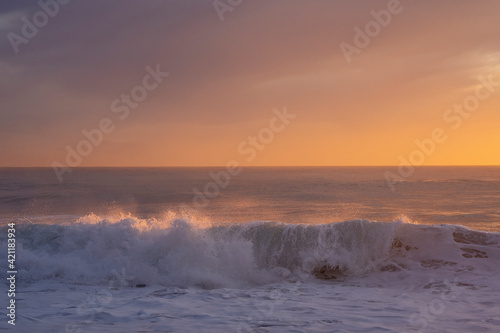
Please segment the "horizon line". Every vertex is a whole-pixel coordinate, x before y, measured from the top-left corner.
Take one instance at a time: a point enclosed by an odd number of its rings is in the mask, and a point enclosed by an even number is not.
[[[245,165],[241,165],[240,168],[296,168],[300,167],[307,168],[334,167],[399,167],[402,165],[250,165],[252,166]],[[218,168],[226,168],[228,165],[200,165],[196,166],[190,165],[150,166],[146,166],[86,166],[70,167],[73,169],[96,168],[211,168],[209,167]],[[412,165],[413,168],[430,167],[500,167],[499,164],[438,164],[434,165],[424,165],[416,166]],[[54,168],[51,166],[0,166],[0,168]]]

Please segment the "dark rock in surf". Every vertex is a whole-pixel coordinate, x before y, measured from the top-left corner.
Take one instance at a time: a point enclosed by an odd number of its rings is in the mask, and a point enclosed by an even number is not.
[[[316,278],[326,280],[334,280],[343,275],[338,266],[333,267],[329,265],[322,265],[324,266],[315,267],[311,272]]]

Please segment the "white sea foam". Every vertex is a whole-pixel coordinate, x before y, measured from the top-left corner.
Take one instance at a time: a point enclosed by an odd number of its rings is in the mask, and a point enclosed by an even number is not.
[[[175,219],[167,221],[147,220],[130,217],[117,220],[88,216],[75,225],[46,225],[26,223],[17,226],[19,278],[21,283],[29,284],[41,280],[56,280],[62,282],[95,285],[105,284],[112,276],[114,271],[126,270],[131,277],[129,285],[154,283],[177,287],[198,286],[209,288],[254,286],[280,281],[285,277],[296,279],[320,278],[342,279],[364,275],[380,271],[402,271],[417,272],[428,268],[461,271],[472,268],[479,271],[494,269],[489,265],[499,259],[500,236],[496,233],[481,232],[454,225],[418,225],[401,222],[375,222],[359,220],[317,225],[287,224],[271,222],[256,222],[202,228],[186,219]]]
[[[80,223],[65,225],[23,223],[16,225],[18,280],[18,327],[21,331],[52,332],[136,332],[145,330],[183,332],[322,332],[345,331],[353,332],[491,331],[500,328],[500,318],[496,309],[500,291],[498,279],[500,256],[500,234],[482,232],[455,225],[417,225],[402,221],[376,222],[357,220],[328,224],[312,225],[266,222],[211,226],[169,216],[162,220],[145,220],[128,216],[103,218],[93,215],[80,219]],[[8,327],[3,321],[0,328]]]

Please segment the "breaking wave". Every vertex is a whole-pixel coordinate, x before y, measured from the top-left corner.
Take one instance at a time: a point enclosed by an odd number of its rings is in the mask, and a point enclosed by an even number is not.
[[[20,223],[16,225],[18,279],[22,283],[27,284],[42,280],[54,280],[60,282],[91,285],[112,285],[118,283],[130,286],[153,284],[182,287],[197,286],[205,288],[236,287],[266,284],[286,280],[322,279],[332,280],[358,277],[378,272],[389,274],[393,272],[442,269],[469,270],[487,269],[491,259],[498,263],[500,248],[500,234],[476,231],[457,225],[417,225],[402,220],[391,222],[376,222],[365,220],[356,220],[327,224],[288,224],[262,221],[239,224],[212,226],[201,226],[186,219],[174,219],[164,222],[127,217],[115,221],[90,215],[73,225]],[[6,249],[6,230],[2,230],[0,241]]]

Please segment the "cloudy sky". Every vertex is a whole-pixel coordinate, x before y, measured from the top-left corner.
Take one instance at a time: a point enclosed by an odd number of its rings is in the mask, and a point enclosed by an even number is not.
[[[44,0],[51,15],[47,15],[37,1],[2,1],[0,7],[0,166],[51,166],[55,160],[65,166],[69,148],[76,150],[85,137],[81,131],[99,128],[102,119],[110,119],[113,128],[78,164],[82,166],[179,166],[224,165],[231,159],[246,165],[398,165],[401,159],[418,156],[416,140],[428,140],[436,128],[446,137],[425,158],[425,165],[500,164],[500,1],[428,0],[375,1],[223,0],[215,4],[211,1],[184,1],[75,0],[55,5],[55,0]],[[296,117],[249,162],[237,148],[267,127],[274,116],[273,109],[285,109]],[[122,118],[112,108],[113,102],[135,89],[140,92],[148,68],[170,73]],[[468,103],[462,113],[449,109]],[[384,24],[376,23],[373,12],[378,13]],[[367,28],[370,35],[355,36]],[[156,83],[149,77],[149,87]]]

